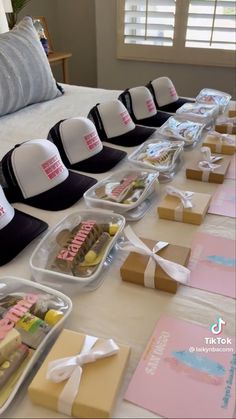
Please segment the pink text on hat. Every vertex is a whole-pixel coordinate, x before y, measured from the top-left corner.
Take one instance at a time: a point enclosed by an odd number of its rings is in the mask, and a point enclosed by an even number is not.
[[[62,162],[57,155],[53,156],[53,157],[46,161],[41,165],[43,169],[45,174],[47,175],[48,179],[52,180],[53,179],[58,176],[64,171],[64,167],[62,163]]]
[[[175,87],[174,86],[169,89],[170,93],[171,98],[172,97],[176,97],[177,95],[177,93]]]
[[[0,217],[4,215],[5,215],[5,210],[1,205],[0,207]]]
[[[152,113],[151,112],[155,111],[155,105],[153,99],[148,99],[146,102],[147,107],[148,111],[148,112]]]
[[[120,113],[120,115],[124,124],[124,125],[128,125],[131,121],[131,118],[127,111],[124,111]]]
[[[84,139],[87,146],[89,150],[93,150],[100,146],[100,140],[96,131],[94,131],[84,136]]]

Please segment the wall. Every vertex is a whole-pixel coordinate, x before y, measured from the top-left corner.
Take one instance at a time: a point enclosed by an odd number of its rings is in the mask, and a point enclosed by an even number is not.
[[[69,68],[70,84],[83,85],[95,87],[97,83],[96,46],[95,1],[93,0],[33,0],[20,12],[19,19],[25,15],[40,16],[45,16],[47,21],[48,26],[52,40],[54,49],[58,51],[65,51],[73,54],[69,61]],[[58,81],[61,81],[62,73],[59,66],[53,66],[53,72]]]
[[[199,91],[204,87],[209,87],[225,91],[231,93],[234,98],[236,98],[236,85],[234,68],[224,68],[160,63],[140,62],[136,61],[120,60],[116,59],[116,0],[96,0],[96,16],[97,38],[97,73],[98,87],[120,89],[146,84],[150,80],[154,79],[160,76],[167,76],[171,78],[179,94],[186,96],[196,96]]]
[[[55,49],[63,51],[69,51],[74,54],[69,61],[70,79],[71,84],[102,87],[106,88],[121,89],[144,84],[148,81],[163,75],[169,76],[173,80],[179,95],[194,96],[204,87],[210,87],[230,92],[236,100],[234,69],[172,64],[130,61],[116,59],[116,0],[32,0],[21,14],[42,15],[46,17]],[[53,68],[54,73],[59,81],[61,76],[58,66]]]

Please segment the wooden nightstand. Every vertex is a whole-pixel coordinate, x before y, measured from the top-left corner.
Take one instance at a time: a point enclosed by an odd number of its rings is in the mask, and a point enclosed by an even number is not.
[[[62,65],[63,78],[63,82],[67,84],[69,83],[68,61],[68,59],[73,55],[70,53],[59,52],[53,51],[48,54],[48,59],[51,66],[59,64]]]

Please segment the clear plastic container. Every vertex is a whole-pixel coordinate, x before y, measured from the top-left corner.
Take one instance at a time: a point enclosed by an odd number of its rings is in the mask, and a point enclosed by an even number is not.
[[[131,163],[147,169],[153,169],[158,170],[159,174],[159,182],[161,183],[166,181],[171,180],[177,169],[180,166],[181,156],[183,153],[184,141],[174,141],[164,140],[151,140],[147,141],[137,148],[128,158]]]
[[[157,189],[159,173],[154,171],[137,169],[128,169],[126,170],[121,170],[116,172],[99,182],[87,191],[84,194],[85,201],[88,207],[93,207],[102,208],[124,214],[136,208],[149,196]]]
[[[7,409],[19,391],[22,391],[22,386],[32,371],[42,354],[48,350],[61,330],[65,321],[69,315],[72,309],[72,303],[70,298],[58,291],[22,278],[6,276],[0,278],[0,301],[11,295],[13,303],[16,296],[16,301],[13,305],[17,304],[17,300],[20,295],[24,300],[28,294],[36,298],[50,300],[63,314],[56,324],[52,326],[35,350],[30,349],[27,357],[16,371],[0,389],[0,415]],[[8,310],[12,307],[10,304]]]
[[[219,105],[212,105],[197,103],[186,103],[177,110],[176,113],[178,117],[179,118],[208,125],[213,125],[215,120],[217,117],[219,113]]]
[[[231,95],[225,92],[219,91],[214,89],[204,88],[199,93],[196,98],[196,102],[213,105],[218,105],[219,107],[219,111],[220,113],[224,113],[228,107],[231,99]]]
[[[71,288],[71,285],[76,285],[78,290],[89,286],[93,287],[93,282],[99,278],[102,282],[102,270],[109,253],[115,244],[125,225],[125,218],[121,215],[102,210],[85,210],[75,212],[67,216],[47,233],[35,249],[30,259],[30,267],[35,281],[42,283],[49,284],[54,287],[61,288]],[[87,262],[85,256],[92,248],[104,231],[104,225],[109,226],[110,236],[93,262]],[[98,281],[96,281],[96,286],[98,285]]]
[[[175,117],[170,117],[159,129],[159,133],[164,136],[173,139],[184,141],[185,147],[190,146],[199,141],[201,137],[202,132],[206,124],[203,124]]]

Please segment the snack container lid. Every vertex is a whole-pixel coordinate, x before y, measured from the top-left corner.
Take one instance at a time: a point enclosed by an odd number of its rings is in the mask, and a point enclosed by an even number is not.
[[[218,115],[219,113],[219,105],[211,105],[199,103],[194,102],[196,103],[187,103],[180,107],[176,112],[176,113],[179,119],[180,118],[190,120],[194,122],[200,122],[198,123],[208,124],[213,123],[213,122]]]
[[[162,135],[171,139],[175,139],[180,140],[185,142],[185,146],[190,146],[197,142],[201,137],[202,132],[205,127],[205,124],[195,122],[188,120],[184,120],[181,118],[171,116],[159,129],[159,133]]]
[[[33,368],[43,354],[51,345],[61,330],[72,309],[72,302],[70,298],[61,292],[51,288],[26,279],[12,276],[0,277],[0,298],[12,293],[30,293],[43,295],[44,294],[50,295],[53,298],[61,303],[61,307],[64,313],[64,315],[49,331],[38,347],[34,351],[26,365],[25,368],[13,387],[11,392],[5,403],[0,408],[0,416],[9,407],[13,400],[17,395],[19,391],[23,391],[22,386],[31,373]]]
[[[83,210],[72,213],[67,216],[54,226],[48,232],[39,243],[35,249],[30,259],[30,266],[34,280],[57,288],[70,291],[73,284],[77,288],[75,289],[92,288],[94,283],[97,287],[102,281],[103,275],[101,275],[103,267],[110,252],[120,235],[125,225],[125,219],[122,215],[103,210]],[[92,266],[83,276],[75,276],[71,273],[64,272],[59,268],[57,269],[52,265],[58,253],[63,247],[58,242],[58,237],[65,232],[70,232],[84,220],[93,220],[97,223],[106,224],[108,223],[117,224],[117,232],[110,240],[106,247],[102,257],[100,263],[93,268]]]
[[[167,173],[174,172],[176,165],[178,159],[183,152],[184,142],[182,141],[171,141],[168,139],[163,139],[161,140],[153,140],[147,141],[137,148],[128,158],[131,163],[147,169],[158,170],[160,174],[159,179],[160,180],[161,175]],[[153,154],[154,158],[155,156],[160,157],[160,162],[154,163],[153,164],[147,160],[142,159],[147,154]]]
[[[116,172],[104,179],[100,181],[95,185],[85,192],[84,196],[87,206],[91,207],[95,207],[102,208],[120,213],[126,215],[127,212],[136,208],[149,196],[157,189],[158,179],[159,173],[156,171],[138,169],[129,169],[116,171]],[[102,188],[106,188],[110,185],[114,184],[115,185],[120,183],[124,179],[137,176],[141,177],[147,175],[147,184],[139,198],[135,202],[126,204],[119,202],[115,202],[111,200],[107,200],[100,198],[96,197],[96,190]]]
[[[224,113],[229,104],[229,103],[231,99],[231,95],[225,92],[220,91],[215,89],[203,88],[199,93],[196,98],[196,102],[208,104],[215,104],[219,105],[219,109],[220,113]]]

